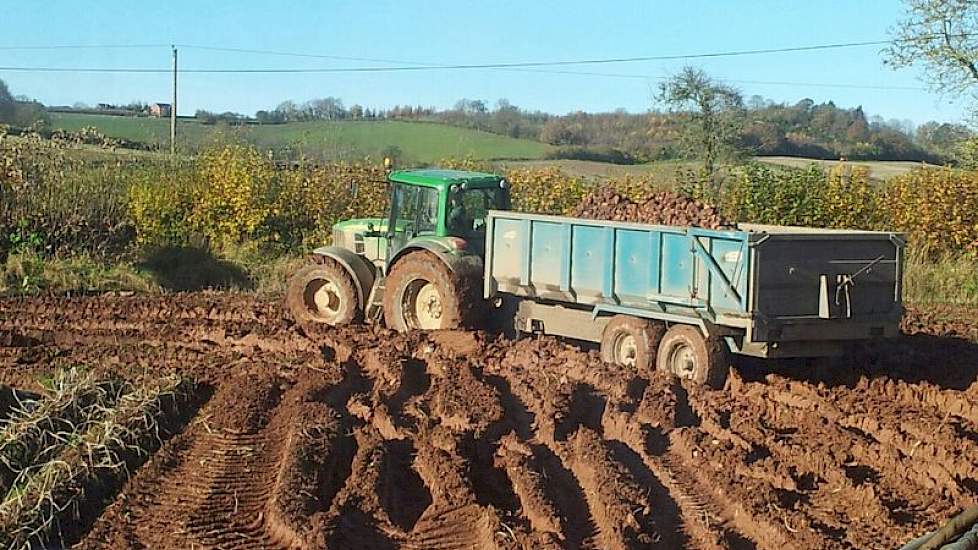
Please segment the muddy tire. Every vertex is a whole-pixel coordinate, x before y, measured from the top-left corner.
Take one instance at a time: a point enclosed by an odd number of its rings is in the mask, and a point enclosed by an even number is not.
[[[388,327],[399,331],[457,329],[463,325],[463,308],[466,303],[466,285],[455,277],[442,260],[427,252],[413,252],[397,262],[387,280],[383,303],[385,322]]]
[[[664,325],[649,320],[626,315],[617,315],[610,320],[603,331],[600,346],[600,352],[602,361],[634,368],[637,373],[646,373],[654,367],[656,350],[665,331]]]
[[[323,257],[302,268],[290,279],[286,294],[286,306],[293,317],[299,324],[321,324],[336,326],[349,324],[359,315],[360,310],[356,288],[350,275],[336,260]]]
[[[671,326],[663,337],[656,356],[656,369],[667,372],[679,378],[686,379],[716,389],[723,388],[729,368],[729,354],[724,343],[720,339],[712,337],[706,338],[696,326],[679,324]]]

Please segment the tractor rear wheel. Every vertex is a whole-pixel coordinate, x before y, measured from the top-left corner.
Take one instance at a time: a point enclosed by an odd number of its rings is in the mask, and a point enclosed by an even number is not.
[[[717,337],[705,337],[697,327],[691,325],[677,324],[669,328],[659,345],[656,360],[657,370],[668,372],[677,377],[718,389],[724,386],[729,366],[729,354],[724,343]]]
[[[396,263],[387,279],[386,290],[384,296],[384,315],[387,326],[398,331],[456,329],[462,325],[463,307],[465,302],[464,285],[452,273],[442,260],[427,252],[413,252]]]
[[[336,326],[349,324],[356,318],[360,311],[356,289],[349,273],[334,259],[317,257],[316,262],[302,268],[291,278],[286,293],[286,305],[295,320],[300,323],[315,323]]]
[[[663,325],[649,320],[626,315],[617,315],[608,322],[603,332],[600,347],[601,360],[605,362],[633,368],[640,373],[646,373],[653,367],[655,352],[665,330]]]

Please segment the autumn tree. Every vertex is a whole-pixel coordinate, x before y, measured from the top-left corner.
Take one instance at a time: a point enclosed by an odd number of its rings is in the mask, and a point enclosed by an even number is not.
[[[923,68],[928,82],[932,88],[940,92],[956,96],[975,89],[978,84],[978,4],[972,0],[906,0],[907,15],[891,31],[893,42],[884,52],[884,62],[895,68],[918,66]]]
[[[686,66],[680,72],[661,84],[657,99],[677,115],[681,125],[680,145],[686,156],[699,159],[703,162],[704,171],[712,179],[716,173],[718,162],[724,160],[741,156],[744,152],[741,143],[745,114],[744,101],[739,91],[711,77],[702,70]]]

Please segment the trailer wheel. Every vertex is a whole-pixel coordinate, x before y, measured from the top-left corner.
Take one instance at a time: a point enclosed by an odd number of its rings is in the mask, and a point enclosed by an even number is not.
[[[461,325],[461,310],[462,298],[459,285],[443,261],[426,252],[416,252],[408,255],[396,263],[388,278],[384,298],[384,313],[387,326],[398,331],[454,329]]]
[[[336,326],[348,324],[360,313],[357,295],[353,280],[343,267],[332,258],[317,258],[317,262],[301,268],[290,280],[286,293],[286,306],[295,320],[301,324],[309,322]]]
[[[637,372],[646,372],[652,367],[654,353],[665,331],[663,325],[644,319],[626,315],[616,315],[607,324],[602,334],[600,349],[602,361],[634,368]]]
[[[718,389],[723,387],[729,367],[729,355],[724,343],[720,339],[713,337],[705,337],[697,327],[690,325],[677,324],[669,328],[659,346],[656,359],[657,370],[668,372],[680,378],[689,380]]]

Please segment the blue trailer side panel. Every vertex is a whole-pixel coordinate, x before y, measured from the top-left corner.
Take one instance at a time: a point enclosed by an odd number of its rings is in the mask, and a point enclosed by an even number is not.
[[[646,306],[649,292],[659,293],[661,233],[656,232],[622,229],[618,231],[615,255],[615,266],[617,298],[622,305],[641,307]]]
[[[663,243],[661,255],[659,262],[663,269],[662,281],[659,294],[666,296],[693,300],[693,267],[694,259],[691,253],[689,239],[685,234],[671,234],[667,233],[662,235]]]
[[[487,280],[493,289],[521,296],[571,302],[584,305],[600,304],[662,310],[664,304],[688,308],[722,309],[732,312],[745,312],[747,303],[739,298],[746,295],[748,264],[732,257],[746,246],[747,234],[741,232],[697,230],[695,235],[683,228],[600,221],[495,211],[490,218],[490,248],[487,252]],[[699,257],[694,239],[698,240],[712,260],[706,261]],[[734,279],[741,292],[729,292]]]
[[[605,228],[589,226],[572,225],[572,234],[570,255],[572,259],[571,264],[571,288],[580,302],[591,303],[607,297],[603,295],[606,272],[607,262],[611,257]]]
[[[563,265],[562,259],[564,255],[563,244],[563,225],[557,223],[539,222],[533,224],[530,251],[530,278],[534,285],[552,291],[560,291],[562,276],[561,269]]]

